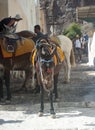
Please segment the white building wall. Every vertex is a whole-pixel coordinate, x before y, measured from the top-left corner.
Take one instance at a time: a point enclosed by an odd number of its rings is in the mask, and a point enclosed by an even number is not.
[[[21,20],[18,24],[17,31],[25,30],[29,30],[34,31],[34,25],[36,24],[40,24],[40,18],[39,14],[40,10],[39,7],[38,3],[39,5],[39,0],[36,0],[37,1],[35,4],[35,0],[14,0],[8,0],[8,15],[13,17],[14,16],[17,14],[20,14],[23,19],[24,20]]]
[[[35,1],[33,1],[35,3],[31,5],[31,30],[33,30],[34,31],[34,25],[36,25],[37,24],[37,20],[38,19],[36,14],[38,13],[36,9],[36,6],[38,6],[36,5]],[[35,6],[34,5],[35,4]],[[37,13],[36,13],[37,12]]]
[[[18,1],[20,4],[22,8],[24,13],[25,13],[28,23],[28,30],[30,30],[34,31],[34,26],[35,24],[39,24],[39,8],[37,7],[39,7],[38,3],[39,5],[39,0],[36,0],[36,3],[35,0],[18,0]]]
[[[88,46],[88,65],[91,66],[95,66],[95,31],[92,38],[91,36],[89,39]]]
[[[36,4],[35,8],[36,12],[35,10],[36,16],[36,24],[40,24],[41,20],[40,22],[40,7],[39,0],[36,0]]]

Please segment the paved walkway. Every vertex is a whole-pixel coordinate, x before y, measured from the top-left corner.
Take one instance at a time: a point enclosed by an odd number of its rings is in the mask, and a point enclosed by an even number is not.
[[[39,105],[35,105],[33,108],[31,105],[31,111],[0,111],[0,130],[95,130],[95,108],[80,108],[72,107],[58,108],[58,106],[56,106],[56,119],[52,119],[49,114],[48,110],[46,110],[44,116],[42,117],[38,117],[37,112],[36,110],[34,113],[34,109],[38,107],[39,107]],[[49,104],[46,104],[48,109],[49,105]]]
[[[38,113],[40,107],[39,100],[39,95],[31,96],[31,94],[22,95],[18,94],[19,95],[13,95],[13,98],[11,104],[7,105],[0,105],[0,130],[95,130],[95,68],[93,67],[89,67],[84,63],[80,63],[82,64],[77,64],[77,67],[73,69],[72,73],[71,74],[71,83],[64,85],[62,81],[62,74],[60,74],[59,91],[60,95],[59,96],[59,101],[55,103],[54,102],[54,106],[56,114],[56,118],[54,119],[51,118],[49,112],[49,107],[50,103],[45,103],[45,112],[43,117],[38,117],[37,113]],[[46,101],[47,102],[47,98]]]

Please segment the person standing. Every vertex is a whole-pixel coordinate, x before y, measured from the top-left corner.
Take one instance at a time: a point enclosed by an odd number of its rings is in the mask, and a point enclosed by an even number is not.
[[[82,51],[81,50],[82,46],[79,36],[77,34],[76,39],[74,43],[75,47],[75,54],[76,60],[77,62],[81,62],[82,56]]]
[[[33,40],[36,44],[37,40],[39,40],[40,38],[44,38],[47,39],[47,35],[46,35],[41,32],[41,28],[40,25],[35,25],[34,27],[34,31],[36,35],[37,36],[33,37]]]

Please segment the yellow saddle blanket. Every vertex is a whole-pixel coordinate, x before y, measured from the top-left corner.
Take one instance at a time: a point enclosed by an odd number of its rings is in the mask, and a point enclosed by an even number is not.
[[[15,52],[15,56],[19,56],[24,54],[27,53],[32,52],[33,48],[34,50],[35,44],[33,41],[33,40],[25,38],[24,37],[23,41],[17,41],[19,45],[18,46]],[[4,47],[3,45],[3,41],[1,42],[0,43],[0,44],[2,52],[4,58],[8,58],[12,57],[13,53],[12,55],[12,52],[7,52]],[[19,43],[20,42],[22,43]],[[15,43],[14,42],[14,44],[15,44]]]
[[[57,52],[59,56],[61,62],[64,61],[65,55],[64,57],[64,53],[60,47],[57,47]],[[34,67],[34,63],[36,55],[37,50],[35,48],[32,58],[32,63]],[[56,66],[58,63],[58,61],[56,55],[54,55],[53,59],[54,57],[54,62]]]

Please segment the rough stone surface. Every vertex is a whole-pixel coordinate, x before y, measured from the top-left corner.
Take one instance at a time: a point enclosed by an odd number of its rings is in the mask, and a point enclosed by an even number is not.
[[[58,1],[54,0],[44,0],[46,1],[40,0],[40,4],[41,8],[43,8],[45,12],[46,18],[47,27],[47,31],[50,35],[51,31],[50,29],[52,25],[53,27],[53,31],[55,31],[51,33],[61,34],[65,28],[67,28],[69,24],[75,21],[76,21],[76,13],[75,13],[76,11],[75,6],[74,8],[72,1],[71,4],[72,5],[67,5],[70,4],[70,2],[66,2],[66,0],[56,0]]]

